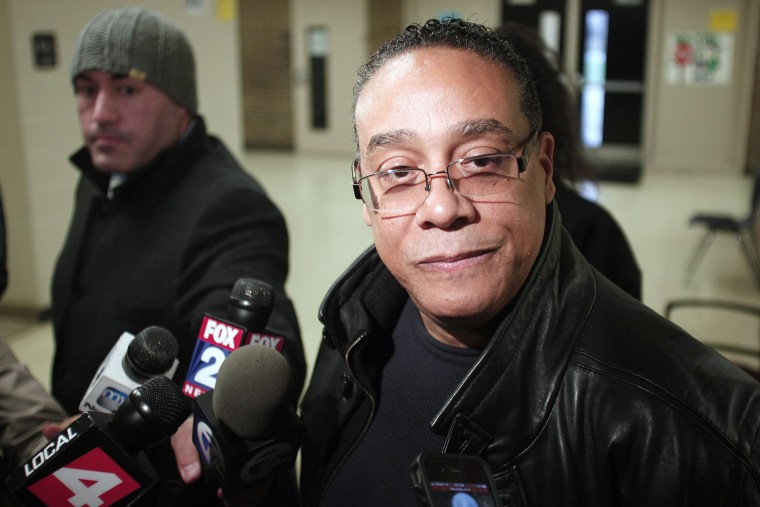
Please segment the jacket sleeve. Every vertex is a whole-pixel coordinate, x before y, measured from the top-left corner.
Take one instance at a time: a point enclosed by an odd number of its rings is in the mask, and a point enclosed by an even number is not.
[[[228,186],[208,200],[207,208],[198,217],[190,244],[184,249],[176,293],[177,314],[190,315],[189,326],[197,333],[204,311],[224,314],[231,290],[237,280],[242,277],[249,277],[269,283],[275,290],[274,309],[266,328],[286,337],[283,353],[291,365],[294,376],[294,407],[305,380],[305,362],[299,326],[294,308],[284,288],[289,268],[289,239],[285,220],[278,208],[260,188],[241,184],[233,187]]]
[[[0,450],[7,466],[16,467],[33,456],[47,441],[40,433],[43,423],[50,421],[62,421],[66,416],[65,412],[32,375],[25,366],[20,363],[4,339],[0,338]]]

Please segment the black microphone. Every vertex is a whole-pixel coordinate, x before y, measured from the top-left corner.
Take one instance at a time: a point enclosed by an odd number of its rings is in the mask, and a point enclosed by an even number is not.
[[[263,330],[272,312],[274,301],[274,290],[272,286],[262,281],[250,278],[241,278],[236,281],[229,297],[227,307],[227,317],[234,322],[238,323],[243,327],[254,330]]]
[[[125,331],[101,364],[85,393],[78,409],[83,412],[94,411],[108,413],[114,413],[126,398],[131,391],[153,377],[160,376],[173,377],[179,363],[177,356],[179,347],[176,339],[170,331],[158,326],[151,326],[142,330],[135,336]]]
[[[163,376],[159,376],[134,389],[113,415],[89,411],[79,417],[18,470],[9,475],[5,484],[20,504],[32,506],[66,506],[127,505],[143,495],[157,480],[157,474],[142,451],[173,434],[192,412],[192,403],[174,382]]]
[[[251,343],[264,345],[281,352],[285,341],[284,337],[267,331],[265,327],[273,309],[275,295],[273,287],[262,281],[250,278],[240,278],[236,282],[229,297],[225,317],[204,314],[194,350],[183,387],[183,393],[193,398],[215,388],[217,373],[228,355],[242,346]]]
[[[193,440],[209,477],[220,486],[226,497],[233,497],[293,467],[300,444],[302,423],[291,404],[293,376],[290,366],[284,356],[270,348],[252,344],[242,347],[228,356],[219,372],[215,389],[196,398],[194,417]]]

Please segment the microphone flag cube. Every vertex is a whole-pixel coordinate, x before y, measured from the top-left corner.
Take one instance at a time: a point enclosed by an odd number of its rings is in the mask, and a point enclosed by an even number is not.
[[[216,376],[223,362],[229,354],[243,345],[247,334],[247,329],[221,318],[204,315],[194,350],[183,387],[183,391],[187,396],[194,398],[213,389],[216,383]]]
[[[194,412],[193,443],[198,450],[205,469],[213,481],[221,487],[227,497],[233,497],[260,483],[269,479],[293,466],[299,449],[302,431],[300,419],[294,424],[287,424],[275,437],[252,440],[242,439],[236,435],[215,416],[212,405],[213,390],[196,398],[196,408]]]
[[[45,446],[21,468],[9,475],[5,482],[9,490],[20,503],[27,506],[69,507],[78,506],[121,506],[128,505],[141,496],[157,481],[156,473],[143,453],[132,454],[123,449],[110,434],[109,424],[112,418],[111,414],[87,413],[79,417],[54,440]]]

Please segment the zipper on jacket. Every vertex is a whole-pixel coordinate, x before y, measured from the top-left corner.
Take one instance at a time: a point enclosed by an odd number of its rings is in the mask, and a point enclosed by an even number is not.
[[[352,452],[355,450],[361,440],[366,434],[375,415],[376,407],[376,399],[370,392],[357,378],[350,365],[349,357],[358,344],[366,338],[367,334],[362,334],[349,346],[344,356],[344,362],[347,370],[351,378],[367,397],[370,403],[370,412],[366,422],[360,433],[336,465],[325,483],[319,496],[319,501],[318,505],[321,505],[325,494],[339,471],[343,466]]]

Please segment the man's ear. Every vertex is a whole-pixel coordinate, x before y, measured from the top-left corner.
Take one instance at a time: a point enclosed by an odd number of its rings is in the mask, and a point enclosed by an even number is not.
[[[180,106],[177,110],[178,123],[180,131],[180,137],[184,134],[191,122],[193,117],[192,113],[184,106]]]
[[[366,225],[370,226],[372,225],[372,221],[370,213],[365,203],[362,204],[363,212],[363,218]]]
[[[556,190],[553,180],[553,163],[554,141],[553,136],[548,132],[542,132],[539,136],[537,150],[538,160],[544,172],[544,183],[545,203],[548,205],[554,197]]]

